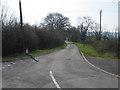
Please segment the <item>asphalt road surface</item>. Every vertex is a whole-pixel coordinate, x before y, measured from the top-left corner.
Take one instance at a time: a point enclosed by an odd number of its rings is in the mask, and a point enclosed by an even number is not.
[[[35,57],[40,62],[35,62],[30,58],[23,60],[15,61],[11,63],[12,62],[9,62],[3,63],[2,70],[2,87],[5,88],[118,88],[118,78],[107,74],[98,70],[91,66],[87,63],[85,61],[79,53],[79,52],[78,48],[74,45],[68,42],[67,42],[68,44],[66,48],[52,53]]]
[[[101,58],[97,57],[85,56],[89,62],[102,69],[109,72],[114,74],[117,75],[119,74],[120,76],[120,72],[118,70],[118,60],[115,60],[107,58]]]

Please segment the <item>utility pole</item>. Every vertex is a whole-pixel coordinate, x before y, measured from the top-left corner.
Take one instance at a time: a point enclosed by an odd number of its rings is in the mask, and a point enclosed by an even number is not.
[[[19,0],[19,4],[20,14],[20,20],[21,28],[23,31],[23,24],[22,13],[21,0]]]
[[[26,42],[25,36],[25,32],[23,28],[23,24],[22,13],[21,0],[19,0],[19,4],[20,14],[20,21],[22,34],[23,38],[22,36],[23,42],[23,49],[25,52],[25,54],[30,56],[34,61],[38,62],[38,60],[37,60],[30,54],[28,54],[28,50],[27,46],[28,46]]]
[[[27,50],[26,46],[25,33],[24,29],[23,28],[23,22],[22,13],[21,0],[19,0],[19,4],[20,16],[20,22],[22,34],[23,46],[23,51],[24,49],[25,53],[28,53],[28,48]]]
[[[101,26],[102,14],[102,10],[100,10],[100,26],[99,37],[100,41],[101,39]]]

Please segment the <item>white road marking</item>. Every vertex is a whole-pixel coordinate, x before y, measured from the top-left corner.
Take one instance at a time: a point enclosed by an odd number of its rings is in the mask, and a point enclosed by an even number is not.
[[[11,62],[11,64],[15,64],[17,63]]]
[[[33,61],[31,62],[35,62],[37,61]]]
[[[86,62],[95,68],[103,72],[116,77],[120,77],[120,76],[106,71],[94,65],[87,60],[81,51],[80,51],[82,55],[82,56]]]
[[[54,76],[53,75],[52,71],[50,71],[50,75],[53,81],[57,88],[61,88],[57,82]]]
[[[10,67],[12,65],[8,64],[7,66]]]

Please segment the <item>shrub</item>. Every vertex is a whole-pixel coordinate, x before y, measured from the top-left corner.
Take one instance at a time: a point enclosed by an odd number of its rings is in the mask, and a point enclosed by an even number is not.
[[[26,46],[29,50],[30,51],[36,50],[37,49],[41,49],[39,50],[54,48],[63,44],[64,44],[64,37],[60,32],[53,30],[43,30],[40,28],[36,28],[33,26],[28,25],[30,24],[25,24],[24,26],[25,38],[24,36],[25,40],[25,44]],[[2,56],[4,57],[14,54],[21,53],[25,52],[25,49],[23,49],[23,32],[21,31],[19,23],[14,24],[16,25],[10,26],[8,25],[3,28],[2,33]]]
[[[118,55],[118,39],[114,39],[102,40],[97,40],[94,38],[87,38],[85,42],[85,44],[87,44],[92,45],[99,54],[105,54],[105,56],[108,55],[104,53],[107,53],[111,54],[115,57],[119,56]]]

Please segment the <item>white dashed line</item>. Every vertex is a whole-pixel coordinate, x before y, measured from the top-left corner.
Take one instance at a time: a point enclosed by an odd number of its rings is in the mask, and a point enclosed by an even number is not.
[[[52,79],[52,80],[57,88],[61,88],[57,82],[54,76],[53,75],[52,71],[50,71],[50,75]]]
[[[11,64],[15,64],[17,63],[11,62]]]
[[[7,66],[10,67],[12,65],[8,64]]]
[[[34,62],[36,61],[31,61]]]

